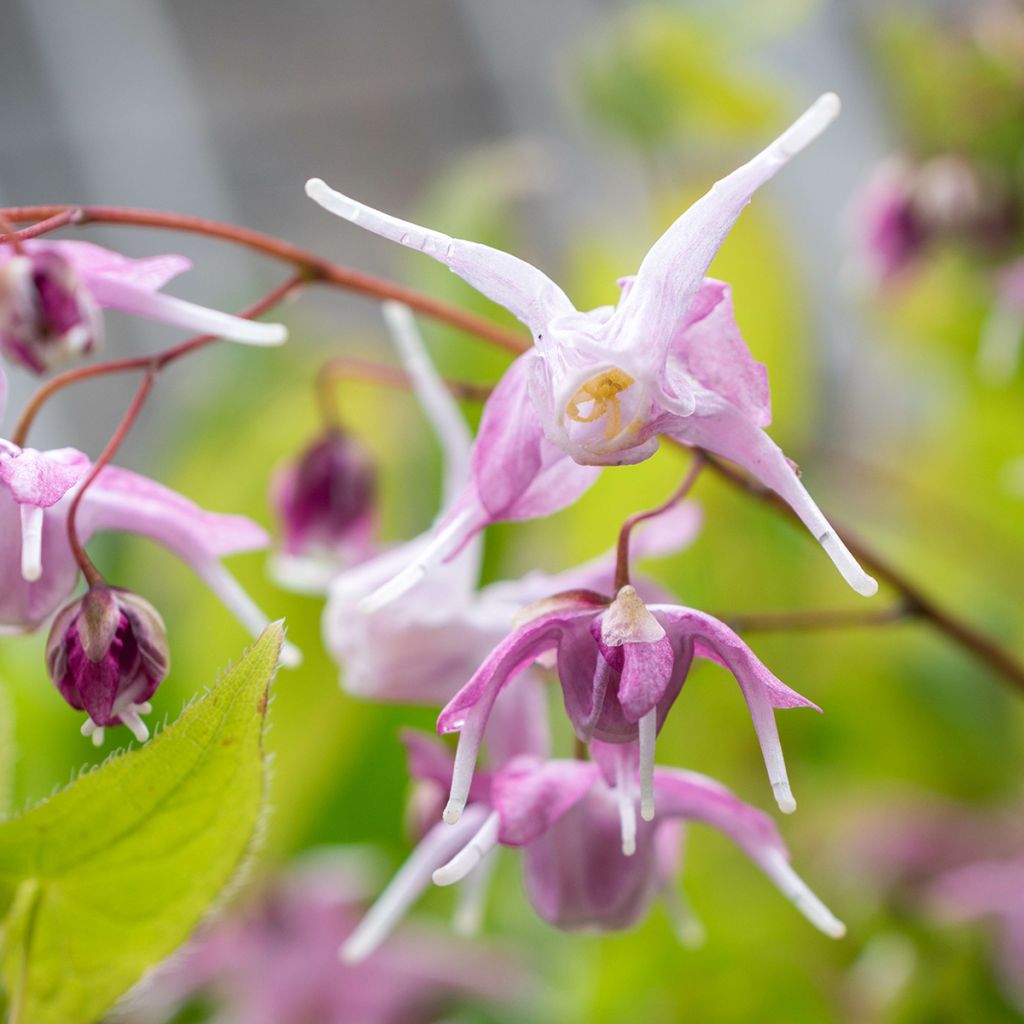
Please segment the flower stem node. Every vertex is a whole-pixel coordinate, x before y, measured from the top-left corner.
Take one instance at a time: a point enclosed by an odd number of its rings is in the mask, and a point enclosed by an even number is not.
[[[69,604],[57,614],[48,639],[46,657],[48,672],[61,694],[72,707],[89,715],[81,730],[98,746],[103,742],[105,728],[124,724],[140,743],[149,738],[149,730],[140,716],[152,711],[148,701],[168,673],[169,661],[165,627],[160,615],[150,603],[132,592],[100,584],[91,587],[83,597]]]

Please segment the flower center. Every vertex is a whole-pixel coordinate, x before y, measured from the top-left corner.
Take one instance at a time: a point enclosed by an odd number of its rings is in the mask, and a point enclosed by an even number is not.
[[[591,423],[605,417],[604,436],[606,440],[613,440],[620,432],[622,417],[619,395],[635,383],[634,378],[620,369],[615,368],[604,372],[588,381],[581,387],[569,402],[565,412],[569,418],[578,423]],[[580,407],[588,405],[589,409],[585,413]]]

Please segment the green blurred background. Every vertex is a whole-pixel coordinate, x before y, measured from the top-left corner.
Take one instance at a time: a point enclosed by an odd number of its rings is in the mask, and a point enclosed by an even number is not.
[[[683,949],[659,908],[634,932],[611,936],[565,936],[536,920],[523,899],[515,854],[503,855],[485,925],[537,973],[537,994],[518,1008],[460,1008],[452,1018],[466,1021],[949,1022],[1019,1020],[992,977],[992,937],[979,928],[942,926],[892,909],[846,854],[861,811],[919,791],[993,806],[1019,797],[1024,719],[1019,695],[927,627],[911,623],[868,629],[752,636],[753,648],[776,673],[826,712],[786,711],[777,716],[800,810],[780,824],[801,874],[849,926],[848,938],[834,943],[813,930],[742,855],[717,834],[694,827],[687,849],[684,887],[709,933],[703,949]],[[825,511],[852,525],[939,600],[1024,656],[1021,633],[1022,507],[1005,483],[1007,466],[1024,451],[1020,377],[998,390],[981,384],[973,367],[978,334],[992,299],[984,262],[970,251],[938,250],[895,295],[817,286],[845,278],[841,246],[820,257],[807,246],[822,208],[781,201],[773,186],[745,213],[711,270],[733,284],[739,322],[755,356],[769,366],[775,413],[771,434],[802,467],[807,485]],[[577,127],[610,162],[630,158],[644,187],[642,203],[596,209],[574,233],[537,243],[529,210],[537,172],[530,152],[467,147],[453,153],[400,214],[545,261],[581,308],[616,301],[615,278],[634,269],[658,231],[710,183],[762,145],[800,108],[809,91],[763,54],[805,31],[822,12],[810,0],[741,5],[643,4],[612,11],[565,49],[557,72]],[[433,724],[429,710],[371,706],[344,695],[320,641],[320,601],[287,595],[269,584],[262,555],[234,559],[231,567],[273,617],[283,616],[306,664],[277,678],[268,743],[273,755],[272,807],[260,863],[269,870],[320,844],[370,844],[380,851],[382,878],[410,849],[402,824],[407,785],[397,728]],[[344,296],[319,296],[312,311],[299,302],[286,313],[293,339],[279,352],[228,349],[175,370],[157,392],[170,409],[133,453],[133,463],[209,508],[246,513],[270,527],[266,485],[272,466],[299,450],[319,426],[310,386],[320,360],[341,351],[391,358],[384,332],[372,317],[351,318]],[[934,8],[864,7],[856,21],[863,72],[888,111],[892,147],[923,155],[952,149],[1021,167],[1021,84],[975,41],[953,34]],[[858,605],[805,533],[705,475],[696,489],[707,523],[692,550],[645,567],[688,603],[717,613]],[[102,537],[93,556],[111,581],[144,593],[168,620],[173,674],[154,699],[156,717],[171,717],[247,643],[239,626],[179,563],[142,541]],[[487,534],[486,580],[569,566],[609,548],[625,515],[663,499],[679,479],[684,457],[668,449],[641,466],[610,470],[578,505],[544,522],[495,528]],[[438,453],[411,398],[354,382],[340,390],[343,418],[380,460],[383,537],[406,538],[428,526],[440,496]],[[11,806],[39,799],[99,758],[44,675],[41,636],[0,645],[0,668],[12,708],[17,750]],[[771,808],[760,754],[739,692],[721,668],[697,666],[659,742],[659,761],[712,774],[758,807]],[[467,337],[423,323],[428,343],[443,371],[474,381],[493,382],[508,360]],[[441,268],[405,252],[392,256],[399,279],[490,317],[500,313]],[[825,173],[844,151],[844,119],[800,160],[805,178]],[[449,892],[428,893],[417,913],[444,922],[452,907]],[[197,376],[204,382],[197,398],[173,402]],[[849,216],[835,203],[828,232]]]

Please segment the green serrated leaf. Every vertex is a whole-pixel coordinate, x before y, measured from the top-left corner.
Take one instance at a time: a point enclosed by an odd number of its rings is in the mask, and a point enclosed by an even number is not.
[[[0,891],[14,897],[4,927],[0,964],[10,1003],[11,1024],[87,1024],[101,1015],[150,967],[178,947],[236,874],[249,849],[263,810],[266,776],[262,744],[268,687],[277,665],[284,630],[272,624],[241,660],[205,695],[141,750],[117,755],[42,804],[0,826]]]

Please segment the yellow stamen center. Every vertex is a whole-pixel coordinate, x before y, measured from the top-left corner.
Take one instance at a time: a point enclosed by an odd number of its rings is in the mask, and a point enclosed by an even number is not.
[[[629,388],[635,381],[631,376],[619,369],[612,369],[604,372],[584,384],[573,397],[567,406],[566,413],[570,419],[582,423],[594,422],[605,416],[605,425],[604,436],[606,440],[613,440],[621,430],[621,413],[619,394]],[[592,403],[589,411],[585,414],[581,413],[580,405]]]

